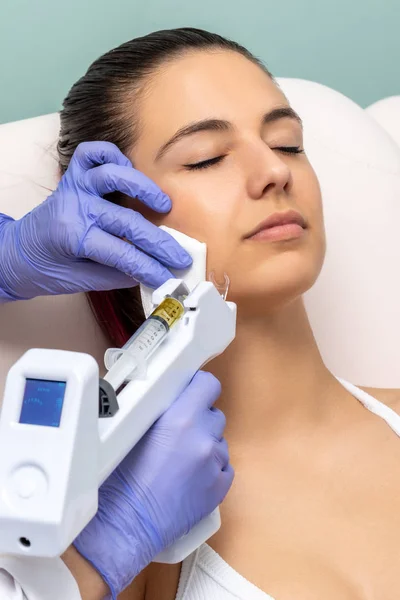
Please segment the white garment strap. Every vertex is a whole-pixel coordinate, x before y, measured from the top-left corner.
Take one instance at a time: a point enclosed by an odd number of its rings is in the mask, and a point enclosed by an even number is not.
[[[358,400],[371,412],[382,418],[397,435],[400,436],[400,415],[392,409],[363,390],[352,384],[338,377],[336,378],[343,386],[348,391]]]

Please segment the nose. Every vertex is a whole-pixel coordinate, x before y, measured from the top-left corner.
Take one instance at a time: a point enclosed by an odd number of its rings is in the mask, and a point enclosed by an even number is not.
[[[253,148],[247,148],[247,187],[248,195],[253,199],[261,199],[274,192],[278,194],[288,190],[292,181],[292,176],[290,168],[278,151],[272,149],[261,140]]]

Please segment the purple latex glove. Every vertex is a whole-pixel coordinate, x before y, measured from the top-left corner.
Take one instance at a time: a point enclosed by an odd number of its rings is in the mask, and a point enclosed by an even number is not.
[[[220,394],[220,383],[213,375],[199,371],[184,392],[153,426],[99,489],[99,508],[96,515],[74,542],[75,547],[97,570],[109,586],[113,599],[161,552],[189,531],[192,527],[209,514],[222,502],[233,481],[233,470],[230,464],[227,444],[223,436],[226,421],[224,414],[212,406]]]
[[[110,192],[119,191],[138,199],[153,210],[163,213],[171,210],[171,200],[150,179],[132,167],[131,163],[114,144],[106,142],[88,142],[78,146],[64,175],[55,191],[43,203],[19,220],[0,214],[0,301],[27,299],[37,296],[132,287],[139,282],[155,288],[173,276],[166,267],[185,268],[192,263],[190,255],[168,234],[146,220],[138,213],[105,200],[102,196]],[[123,236],[134,245],[121,239]]]

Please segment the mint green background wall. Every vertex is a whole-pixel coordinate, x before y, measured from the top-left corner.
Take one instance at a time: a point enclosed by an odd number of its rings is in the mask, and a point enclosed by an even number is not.
[[[68,89],[94,59],[107,50],[129,39],[156,29],[190,25],[210,29],[239,41],[263,59],[275,75],[306,78],[324,83],[341,91],[364,106],[382,97],[400,93],[400,0],[101,0],[0,0],[0,123],[57,111]]]

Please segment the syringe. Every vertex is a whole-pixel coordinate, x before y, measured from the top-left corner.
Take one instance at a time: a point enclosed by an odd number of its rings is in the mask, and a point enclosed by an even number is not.
[[[122,348],[111,348],[106,351],[104,360],[108,372],[104,379],[108,381],[116,390],[126,381],[140,375],[146,368],[146,363],[168,334],[173,325],[182,317],[185,311],[183,301],[190,292],[183,282],[177,289],[174,294],[166,297],[126,343]]]

